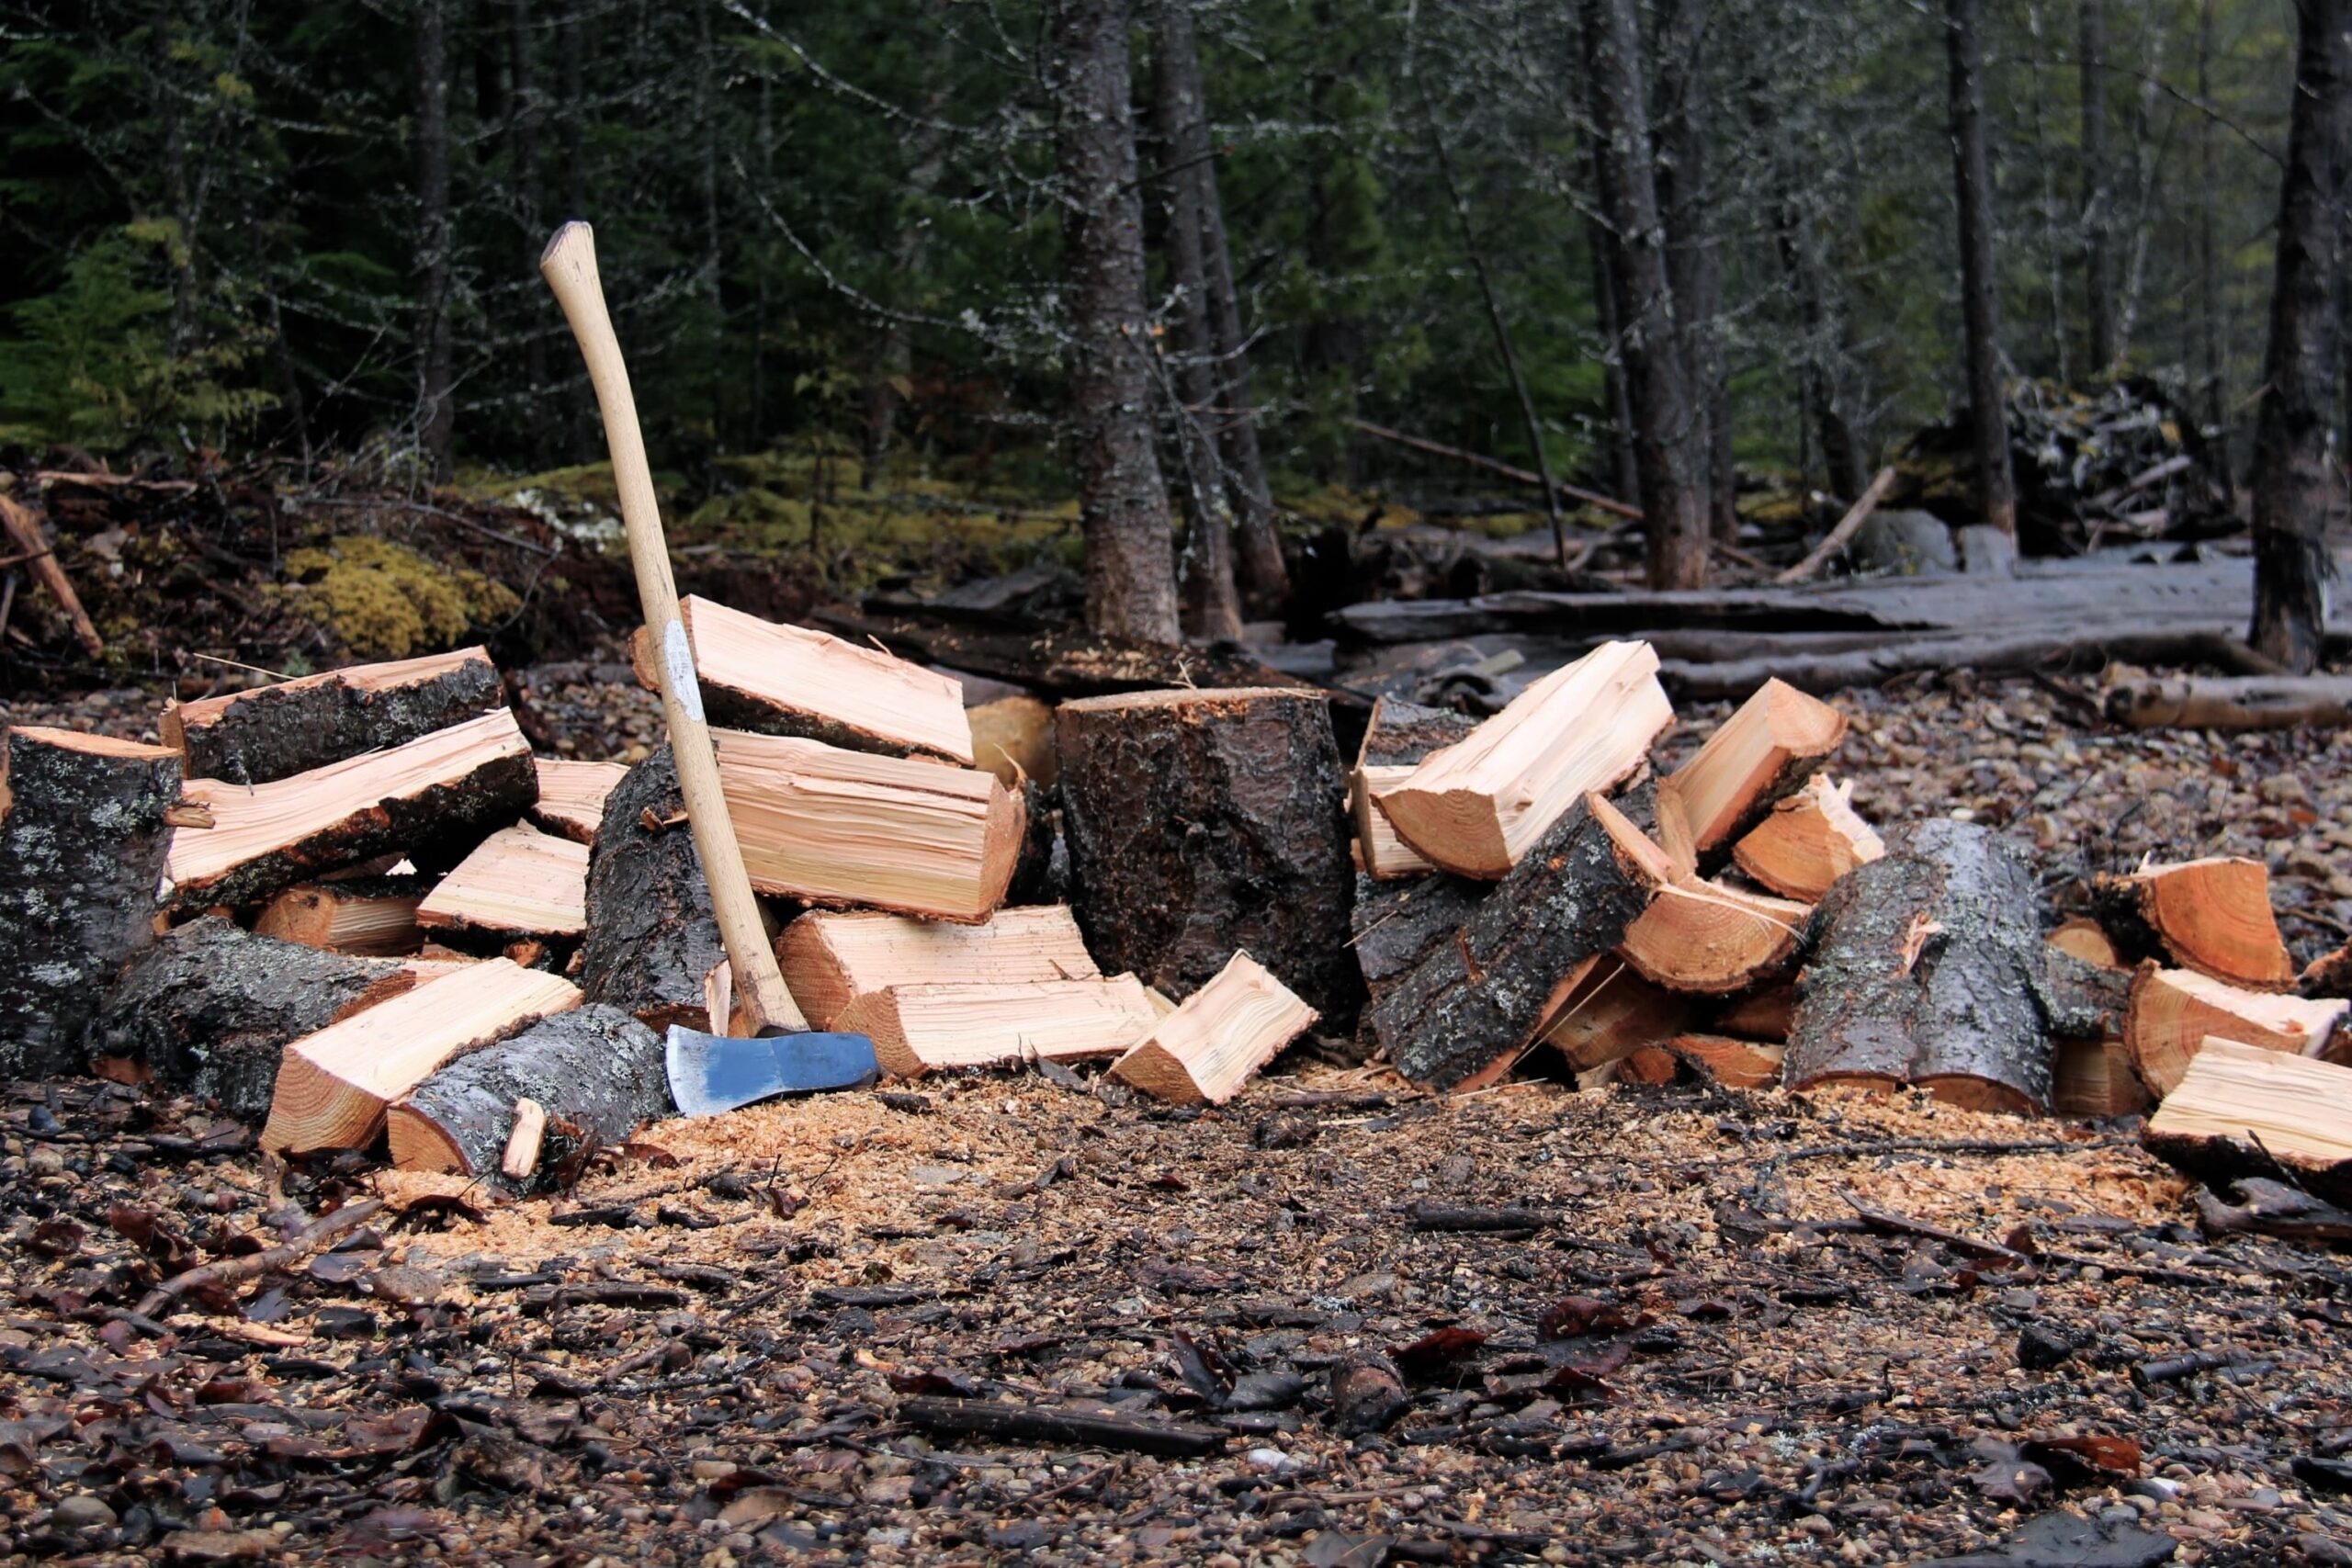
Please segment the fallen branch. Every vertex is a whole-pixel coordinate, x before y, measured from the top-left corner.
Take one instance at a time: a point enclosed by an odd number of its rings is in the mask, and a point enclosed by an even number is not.
[[[1539,489],[1543,487],[1545,479],[1539,474],[1477,453],[1419,437],[1358,418],[1348,421],[1354,427],[1375,437],[1427,454],[1441,457]],[[1620,517],[1638,521],[1643,516],[1640,508],[1555,479],[1552,483],[1557,494]]]
[[[1065,1444],[1130,1450],[1172,1458],[1197,1457],[1220,1451],[1228,1435],[1225,1431],[1200,1426],[1148,1422],[1125,1416],[1028,1405],[1011,1405],[983,1400],[920,1396],[901,1400],[897,1412],[899,1420],[928,1432],[990,1438],[1021,1444]]]
[[[344,1207],[318,1219],[289,1241],[257,1253],[199,1266],[164,1281],[142,1298],[134,1310],[139,1316],[152,1318],[166,1305],[193,1291],[243,1282],[297,1261],[324,1247],[371,1220],[387,1206],[382,1199],[368,1199]]]
[[[0,496],[0,525],[23,558],[34,579],[48,592],[72,621],[77,639],[92,659],[104,657],[105,645],[30,511],[14,500]]]
[[[1807,581],[1815,576],[1835,557],[1877,508],[1894,484],[1897,471],[1891,466],[1882,468],[1862,493],[1815,547],[1773,580],[1777,585],[1791,585]]]
[[[2106,694],[2105,713],[2109,721],[2138,728],[2173,728],[2243,731],[2301,727],[2341,728],[2352,725],[2352,677],[2318,675],[2298,677],[2255,675],[2237,678],[2187,677],[2120,684]]]

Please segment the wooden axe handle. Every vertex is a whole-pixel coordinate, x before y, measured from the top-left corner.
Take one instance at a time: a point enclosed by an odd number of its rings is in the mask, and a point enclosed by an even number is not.
[[[799,1031],[808,1027],[783,980],[755,900],[725,801],[687,635],[682,618],[629,379],[601,288],[591,227],[574,220],[554,232],[539,264],[579,343],[601,410],[631,558],[661,681],[662,704],[680,787],[729,964],[738,1006],[752,1033],[770,1027]],[[725,1032],[728,1021],[712,1019],[713,1032]]]

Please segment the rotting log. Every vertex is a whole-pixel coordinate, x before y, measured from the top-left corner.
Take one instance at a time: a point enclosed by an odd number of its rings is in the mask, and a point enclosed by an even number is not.
[[[673,1023],[705,1032],[724,1031],[726,1021],[709,1019],[704,981],[725,956],[708,890],[684,818],[684,808],[669,748],[665,744],[634,767],[608,795],[591,851],[579,979],[587,1001],[618,1006],[659,1032]]]
[[[1236,952],[1246,949],[1341,1033],[1351,1029],[1363,998],[1362,980],[1348,948],[1352,888],[1340,756],[1322,694],[1293,688],[1159,692],[1066,702],[1056,716],[1065,837],[1070,856],[1072,910],[1099,964],[1127,971],[1179,1000],[1214,977]]]
[[[11,727],[0,755],[0,1078],[19,1080],[51,1076],[80,1067],[82,1029],[121,966],[153,940],[156,891],[173,834],[166,817],[182,790],[180,758],[168,749],[56,729]]]
[[[1979,1110],[2044,1111],[2051,1101],[2052,1050],[2039,991],[2044,959],[2031,873],[2018,852],[1984,827],[1935,818],[1897,831],[1885,857],[1840,877],[1815,910],[1814,952],[1801,977],[1785,1065],[1787,1085],[1799,1090],[1843,1082],[1884,1088],[1915,1083],[1954,1103]]]
[[[2181,677],[2117,684],[2105,694],[2105,711],[2109,721],[2137,728],[2170,728],[2240,731],[2304,727],[2342,728],[2352,724],[2352,676],[2254,675],[2239,677]]]
[[[548,1017],[497,1044],[459,1056],[430,1076],[386,1112],[392,1164],[403,1170],[445,1171],[479,1179],[498,1176],[521,1100],[535,1101],[548,1115],[551,1134],[541,1158],[592,1139],[603,1146],[617,1145],[639,1125],[673,1114],[662,1038],[619,1008],[592,1005]]]
[[[248,784],[267,784],[371,751],[392,748],[497,708],[503,703],[501,679],[485,649],[477,647],[403,660],[353,666],[166,708],[160,725],[162,739],[186,751],[189,776]]]

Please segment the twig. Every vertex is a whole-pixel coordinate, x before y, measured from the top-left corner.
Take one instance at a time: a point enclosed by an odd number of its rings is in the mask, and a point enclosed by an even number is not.
[[[250,1280],[306,1257],[368,1222],[386,1207],[384,1199],[369,1199],[349,1204],[316,1221],[287,1243],[257,1253],[204,1265],[185,1271],[151,1291],[134,1308],[138,1315],[151,1317],[188,1292],[205,1287],[233,1284]]]

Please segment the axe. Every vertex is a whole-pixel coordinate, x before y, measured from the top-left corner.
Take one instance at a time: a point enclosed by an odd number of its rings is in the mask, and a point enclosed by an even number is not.
[[[671,1026],[665,1057],[673,1100],[688,1116],[715,1115],[775,1095],[862,1087],[879,1076],[872,1041],[859,1034],[811,1033],[785,984],[757,907],[722,793],[716,757],[703,710],[694,657],[683,622],[629,380],[603,296],[590,225],[573,220],[553,233],[539,265],[579,344],[602,414],[632,563],[658,667],[666,725],[689,825],[728,959],[736,1004],[721,1035]]]

